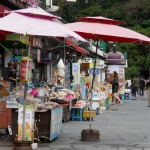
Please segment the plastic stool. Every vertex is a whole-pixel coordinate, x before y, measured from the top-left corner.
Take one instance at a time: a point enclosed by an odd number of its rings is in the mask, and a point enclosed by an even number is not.
[[[125,93],[124,98],[126,100],[130,100],[130,93]]]
[[[73,120],[79,118],[81,122],[83,119],[82,118],[82,114],[83,108],[72,108],[72,121],[75,121]],[[79,116],[77,113],[78,109],[79,111]]]

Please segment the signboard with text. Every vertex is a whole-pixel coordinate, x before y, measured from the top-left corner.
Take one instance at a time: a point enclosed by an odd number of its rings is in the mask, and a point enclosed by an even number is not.
[[[41,62],[44,63],[50,63],[51,61],[51,56],[49,50],[43,50],[41,53]]]
[[[113,73],[115,70],[118,74],[119,87],[122,88],[124,85],[124,65],[108,65],[107,72],[107,73],[109,76],[110,81],[113,80]]]
[[[24,137],[25,141],[33,141],[33,137],[34,123],[34,110],[33,105],[29,104],[31,105],[26,105],[25,120],[25,127],[24,132],[25,130],[24,134]],[[23,127],[22,129],[23,125],[23,105],[21,104],[19,104],[18,115],[18,141],[22,141],[22,133]]]
[[[62,128],[62,107],[58,107],[56,108],[51,110],[51,122],[50,133],[51,131],[50,136],[50,141],[51,141],[57,137],[57,136],[61,134]]]

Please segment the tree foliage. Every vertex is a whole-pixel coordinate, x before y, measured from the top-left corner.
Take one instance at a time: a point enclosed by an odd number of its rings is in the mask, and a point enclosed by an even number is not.
[[[150,37],[150,0],[76,0],[76,2],[75,3],[71,2],[67,2],[67,0],[53,0],[54,4],[59,6],[60,8],[58,12],[58,14],[69,22],[75,22],[79,16],[102,16],[110,18],[119,20],[125,22],[126,24],[122,25],[125,27],[133,30]],[[126,74],[130,76],[132,76],[136,73],[137,74],[144,70],[150,70],[150,45],[139,45],[131,43],[118,43],[117,46],[118,50],[123,53],[127,51],[128,57],[128,67],[126,70]]]

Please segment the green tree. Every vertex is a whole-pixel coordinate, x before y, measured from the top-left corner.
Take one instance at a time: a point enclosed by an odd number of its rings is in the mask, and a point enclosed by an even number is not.
[[[126,76],[125,77],[126,79],[130,77],[133,78],[135,76],[140,76],[140,71],[138,67],[137,66],[133,66],[125,69],[125,74]]]

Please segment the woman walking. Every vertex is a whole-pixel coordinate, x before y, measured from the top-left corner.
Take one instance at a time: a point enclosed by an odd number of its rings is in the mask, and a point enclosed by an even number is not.
[[[112,88],[113,98],[113,103],[111,104],[115,104],[115,100],[117,99],[120,103],[121,105],[122,103],[122,102],[119,97],[118,94],[119,84],[118,79],[118,75],[116,71],[114,71],[112,84]]]

